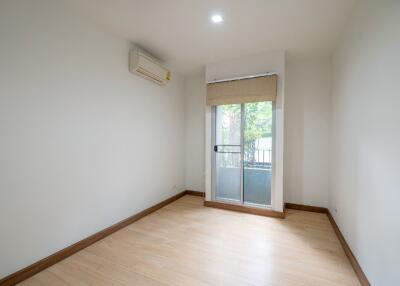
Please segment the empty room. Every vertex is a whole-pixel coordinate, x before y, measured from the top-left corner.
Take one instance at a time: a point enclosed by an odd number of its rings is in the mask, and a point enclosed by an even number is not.
[[[0,285],[63,286],[110,285],[193,286],[232,285],[275,286],[400,286],[400,127],[400,0],[0,0]]]

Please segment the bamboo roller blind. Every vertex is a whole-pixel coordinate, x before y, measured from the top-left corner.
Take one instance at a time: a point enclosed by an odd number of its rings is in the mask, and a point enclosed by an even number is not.
[[[207,94],[206,103],[211,106],[229,104],[238,104],[251,102],[270,101],[275,101],[277,94],[277,75],[267,75],[253,78],[241,79],[207,84]]]

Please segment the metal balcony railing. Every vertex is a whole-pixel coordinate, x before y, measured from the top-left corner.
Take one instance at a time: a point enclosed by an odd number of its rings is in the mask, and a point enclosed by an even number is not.
[[[244,154],[244,167],[247,168],[261,169],[270,170],[272,165],[272,149],[257,149],[253,152],[245,151]],[[240,152],[220,152],[219,155],[219,163],[218,163],[220,167],[235,168],[240,168]]]

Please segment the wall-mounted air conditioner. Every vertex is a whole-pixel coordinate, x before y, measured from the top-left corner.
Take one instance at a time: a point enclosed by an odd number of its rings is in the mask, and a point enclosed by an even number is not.
[[[160,64],[158,60],[153,57],[146,52],[134,46],[130,51],[129,60],[129,71],[145,78],[157,83],[163,85],[171,79],[171,74],[169,70],[165,68]]]

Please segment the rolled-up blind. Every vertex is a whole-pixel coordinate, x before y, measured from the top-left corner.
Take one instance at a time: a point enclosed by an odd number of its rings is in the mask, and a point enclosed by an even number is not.
[[[275,101],[277,93],[277,75],[267,75],[263,76],[250,78],[210,83],[207,84],[207,96],[206,103],[211,106],[229,104],[238,104],[250,102],[271,101]]]

